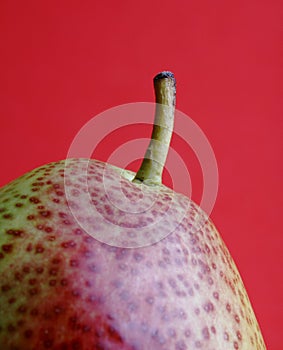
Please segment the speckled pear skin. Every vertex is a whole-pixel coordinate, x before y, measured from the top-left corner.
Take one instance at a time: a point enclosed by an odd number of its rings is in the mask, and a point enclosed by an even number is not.
[[[130,201],[144,200],[158,194],[158,198],[144,216],[140,213],[133,219],[125,212],[125,222],[121,210],[114,205],[109,205],[103,184],[106,175],[108,195],[122,205],[120,172],[109,164],[105,173],[105,163],[94,160],[89,162],[88,185],[88,199],[93,208],[91,212],[86,208],[84,182],[80,175],[86,164],[85,160],[68,160],[68,169],[72,169],[72,176],[66,179],[66,161],[46,165],[34,170],[5,186],[0,191],[0,348],[7,350],[39,350],[43,349],[68,350],[74,349],[87,350],[105,349],[114,350],[191,350],[195,349],[216,350],[261,350],[265,347],[257,322],[238,271],[227,249],[215,227],[202,211],[188,198],[162,186],[150,189],[143,199],[140,185],[133,183],[125,177],[122,181],[123,192]],[[139,239],[137,231],[131,236],[131,229],[140,227],[143,235],[149,231],[146,239],[150,239],[156,217],[167,228],[171,221],[175,230],[156,243],[143,247],[130,249],[111,246],[99,241],[86,232],[73,214],[74,208],[82,223],[87,223],[87,228],[102,237],[115,227],[119,231],[110,233],[121,238],[121,244]],[[177,226],[175,216],[186,209]],[[66,199],[66,182],[72,198]],[[196,226],[202,221],[201,228]]]

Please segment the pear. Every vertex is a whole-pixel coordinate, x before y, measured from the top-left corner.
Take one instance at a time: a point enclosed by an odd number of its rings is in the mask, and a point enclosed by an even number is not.
[[[96,160],[84,159],[69,159],[45,165],[26,174],[0,189],[0,348],[7,350],[39,350],[43,349],[68,350],[120,349],[125,350],[191,350],[195,349],[216,350],[257,350],[266,349],[258,324],[237,268],[217,230],[207,215],[190,199],[161,184],[161,178],[172,134],[175,100],[175,79],[171,72],[161,72],[153,79],[157,103],[152,138],[139,171],[135,174]]]

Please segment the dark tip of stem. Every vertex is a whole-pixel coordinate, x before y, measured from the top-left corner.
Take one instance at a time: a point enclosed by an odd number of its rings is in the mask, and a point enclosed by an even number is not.
[[[174,74],[172,72],[168,71],[164,71],[159,73],[154,77],[154,81],[155,81],[166,78],[170,78],[175,80]]]

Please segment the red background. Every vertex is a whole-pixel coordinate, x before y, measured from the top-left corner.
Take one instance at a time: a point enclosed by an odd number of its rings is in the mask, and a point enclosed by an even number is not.
[[[110,107],[130,102],[153,101],[152,77],[161,70],[168,69],[174,72],[178,80],[177,108],[187,114],[198,123],[212,144],[218,162],[220,177],[218,198],[212,216],[231,252],[243,277],[269,349],[282,349],[283,294],[282,281],[282,238],[280,217],[282,210],[282,104],[279,96],[282,79],[280,41],[280,17],[283,8],[281,0],[241,0],[234,2],[224,0],[172,1],[39,1],[1,0],[0,5],[0,73],[1,159],[0,186],[43,163],[64,158],[75,135],[90,118]],[[201,190],[200,171],[192,152],[185,151],[181,141],[174,137],[173,144],[189,166],[197,202]],[[120,138],[105,143],[95,152],[102,160],[129,137],[129,133],[121,132]],[[131,130],[131,138],[145,136],[146,130]]]

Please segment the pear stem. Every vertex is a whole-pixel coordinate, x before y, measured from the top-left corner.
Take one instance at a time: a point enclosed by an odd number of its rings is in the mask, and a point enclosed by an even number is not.
[[[176,95],[176,82],[173,73],[165,71],[164,72],[157,74],[154,79],[154,85],[156,104],[154,123],[150,142],[141,165],[133,181],[139,183],[141,182],[148,185],[162,185],[162,175],[168,153],[173,130]]]

